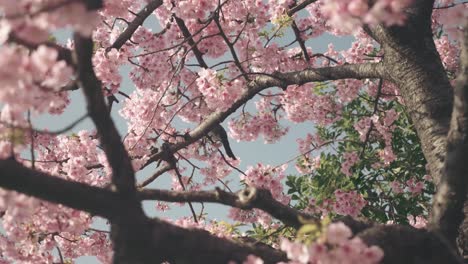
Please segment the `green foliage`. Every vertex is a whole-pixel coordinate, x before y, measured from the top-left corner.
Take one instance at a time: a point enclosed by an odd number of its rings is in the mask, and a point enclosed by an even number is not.
[[[273,244],[278,243],[279,237],[286,238],[291,239],[291,240],[295,239],[297,235],[297,231],[293,228],[284,226],[280,226],[277,228],[266,228],[259,224],[252,223],[252,228],[244,233],[249,237],[256,241],[268,244]]]
[[[272,22],[274,26],[273,27],[269,27],[262,30],[258,33],[259,36],[263,38],[268,42],[275,38],[279,38],[284,37],[285,31],[293,22],[294,21],[292,17],[291,17],[286,14],[285,14],[281,16],[276,18],[277,19],[272,20]]]
[[[5,132],[0,133],[0,140],[4,141],[8,141],[12,143],[14,145],[21,145],[25,143],[25,139],[26,133],[23,129],[17,128],[9,128],[4,131]]]
[[[272,23],[278,26],[278,27],[285,28],[290,26],[293,22],[294,21],[292,17],[291,17],[286,14],[280,16],[275,19],[272,20]]]
[[[385,142],[373,127],[366,142],[362,142],[354,126],[356,122],[363,118],[372,116],[376,99],[362,93],[358,98],[344,106],[342,116],[340,120],[327,127],[319,127],[316,132],[324,142],[330,141],[332,143],[321,149],[320,158],[320,165],[305,175],[291,175],[287,177],[288,194],[292,196],[293,204],[299,209],[305,209],[310,206],[309,202],[312,197],[319,206],[327,199],[334,199],[334,192],[338,189],[347,191],[356,190],[363,196],[367,203],[362,212],[363,216],[381,223],[392,221],[396,223],[408,223],[408,215],[427,215],[431,195],[435,192],[433,183],[422,179],[426,174],[425,166],[426,162],[422,152],[418,137],[408,116],[403,105],[395,100],[389,100],[379,99],[377,111],[374,115],[384,116],[385,111],[393,109],[399,113],[397,120],[393,123],[394,129],[392,133],[392,147],[397,159],[386,166],[377,164],[383,164],[378,154],[385,146]],[[425,186],[422,194],[414,194],[406,190],[402,193],[393,192],[390,183],[397,180],[405,189],[406,181],[411,179],[424,182]],[[352,176],[346,176],[341,171],[341,167],[344,160],[343,154],[349,152],[357,152],[360,160],[351,168]],[[298,159],[297,165],[302,166],[313,157],[314,152],[309,156],[304,156]],[[325,91],[324,87],[319,86],[318,92]]]
[[[326,217],[324,217],[320,222],[316,223],[317,222],[306,223],[297,231],[296,240],[296,241],[300,241],[303,243],[308,244],[313,242],[320,238],[323,234],[324,229],[331,223],[330,218]]]

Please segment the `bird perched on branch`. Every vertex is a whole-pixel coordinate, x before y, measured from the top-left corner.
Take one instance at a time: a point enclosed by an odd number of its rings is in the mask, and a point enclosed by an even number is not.
[[[224,148],[227,155],[228,156],[233,159],[237,159],[236,158],[230,146],[226,130],[219,124],[217,124],[210,132],[208,136],[210,137],[212,141],[217,142],[221,142]]]

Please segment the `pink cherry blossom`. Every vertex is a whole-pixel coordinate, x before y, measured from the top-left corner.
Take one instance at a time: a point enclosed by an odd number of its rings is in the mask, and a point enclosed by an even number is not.
[[[360,238],[356,237],[353,238],[351,230],[341,222],[331,224],[327,227],[322,239],[314,242],[309,246],[296,242],[292,242],[286,239],[282,239],[280,249],[286,252],[291,264],[301,264],[312,263],[316,264],[325,263],[341,263],[352,264],[356,263],[377,264],[382,260],[384,253],[379,247],[373,246],[368,247]]]
[[[349,215],[355,217],[360,214],[360,212],[367,203],[367,201],[363,199],[362,195],[355,191],[351,191],[347,192],[339,189],[335,191],[335,201],[333,206],[333,210],[338,214],[343,215]]]
[[[344,158],[343,156],[344,161],[342,162],[341,171],[343,173],[347,176],[351,176],[352,174],[352,172],[350,170],[353,165],[356,164],[359,159],[358,154],[357,152],[349,152],[351,153],[346,152],[345,154],[344,152]]]

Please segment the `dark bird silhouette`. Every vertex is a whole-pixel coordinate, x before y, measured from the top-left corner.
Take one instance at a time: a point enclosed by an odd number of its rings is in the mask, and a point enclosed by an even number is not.
[[[210,131],[209,135],[213,141],[220,141],[222,144],[224,148],[227,155],[228,156],[233,159],[237,159],[231,149],[226,130],[219,124],[218,124]]]

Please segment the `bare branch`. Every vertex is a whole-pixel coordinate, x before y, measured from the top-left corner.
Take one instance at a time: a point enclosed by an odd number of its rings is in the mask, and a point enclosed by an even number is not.
[[[120,49],[132,36],[134,32],[138,29],[138,27],[142,25],[148,16],[152,14],[154,10],[155,10],[160,6],[162,5],[163,1],[161,0],[154,0],[150,2],[140,11],[140,12],[136,14],[136,18],[131,22],[129,23],[127,27],[119,36],[114,42],[111,46],[110,46],[105,50],[109,51],[114,48],[116,49]]]
[[[239,60],[233,44],[230,41],[223,30],[219,20],[219,14],[217,13],[214,17],[214,21],[217,26],[221,36],[228,47],[230,51],[233,61],[234,59],[235,64],[239,70],[243,75],[246,80],[249,81],[247,74]]]
[[[308,219],[313,219],[312,216],[294,209],[275,200],[269,191],[264,189],[259,189],[252,187],[247,187],[247,188],[236,193],[232,193],[224,191],[218,188],[213,191],[174,191],[154,189],[149,189],[143,190],[138,193],[138,197],[142,200],[156,200],[170,202],[197,202],[201,203],[205,202],[214,203],[218,203],[238,208],[247,210],[255,208],[263,210],[287,225],[296,228],[300,227],[302,224],[299,218]]]
[[[2,124],[9,127],[10,128],[33,132],[39,134],[55,135],[62,134],[72,129],[77,125],[88,117],[88,114],[85,114],[70,124],[60,129],[52,131],[34,129],[31,125],[27,126],[23,126],[13,125],[8,122],[2,121],[0,121],[0,124]]]
[[[202,52],[198,49],[197,45],[194,40],[192,35],[182,19],[174,15],[175,20],[184,37],[184,41],[185,41],[185,39],[192,49],[193,52],[200,66],[206,69],[208,66],[205,61],[204,61]]]
[[[166,172],[171,170],[173,169],[172,165],[168,163],[168,164],[158,170],[151,176],[146,179],[140,184],[139,183],[138,188],[142,188],[148,185],[158,178],[160,176]]]
[[[305,41],[302,39],[300,30],[299,29],[294,19],[291,26],[295,35],[296,39],[297,40],[302,51],[303,57],[304,55],[304,60],[308,63],[310,63],[310,57],[307,51],[307,49],[305,45]]]
[[[367,132],[365,136],[365,140],[364,140],[362,149],[359,155],[359,157],[361,160],[364,156],[366,148],[370,138],[371,133],[373,130],[375,126],[374,123],[375,122],[371,120],[371,122]],[[372,115],[371,113],[371,117],[376,113],[378,109],[378,105],[382,91],[383,83],[383,79],[380,79],[378,85],[377,93],[375,97],[374,105]]]
[[[223,112],[217,111],[208,116],[199,126],[186,135],[186,140],[182,142],[173,145],[168,149],[173,153],[199,140],[215,127],[215,125],[221,123],[231,114],[261,91],[271,87],[286,87],[289,85],[301,85],[310,82],[320,82],[329,80],[333,80],[349,78],[359,79],[370,78],[382,78],[384,75],[384,68],[382,63],[367,63],[365,64],[350,64],[331,67],[326,67],[294,72],[282,73],[275,73],[271,75],[263,75],[258,77],[249,83],[247,90],[240,97],[230,108]],[[160,152],[151,156],[143,168],[155,161],[160,160],[164,154]]]

